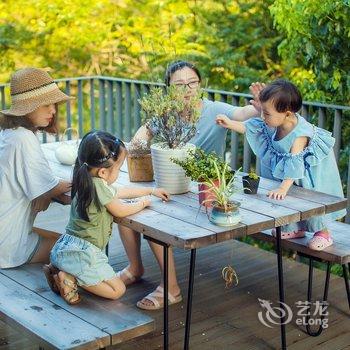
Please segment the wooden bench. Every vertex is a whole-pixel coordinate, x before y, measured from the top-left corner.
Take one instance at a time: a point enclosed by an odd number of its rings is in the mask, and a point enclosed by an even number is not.
[[[40,349],[99,349],[124,342],[149,333],[154,330],[154,323],[153,319],[130,306],[126,305],[121,301],[108,300],[82,292],[83,301],[78,305],[69,306],[62,298],[51,291],[48,286],[40,264],[23,265],[18,268],[0,270],[0,319],[24,332],[38,344]]]
[[[331,264],[336,263],[342,265],[343,274],[349,307],[350,310],[350,291],[349,282],[350,260],[350,225],[345,223],[337,222],[330,223],[330,228],[334,242],[334,244],[322,251],[317,251],[309,249],[307,245],[308,240],[312,237],[312,233],[307,233],[306,237],[295,239],[288,239],[282,240],[282,248],[290,250],[296,251],[298,255],[309,259],[309,269],[308,284],[307,299],[311,303],[312,295],[313,265],[314,260],[321,262],[327,263],[327,268],[324,291],[323,297],[323,301],[327,301],[328,295]],[[273,243],[275,243],[275,239],[269,230],[252,235],[251,237],[257,240]],[[323,331],[322,322],[321,325],[317,331],[312,331],[309,325],[306,327],[307,333],[313,336],[319,336]]]

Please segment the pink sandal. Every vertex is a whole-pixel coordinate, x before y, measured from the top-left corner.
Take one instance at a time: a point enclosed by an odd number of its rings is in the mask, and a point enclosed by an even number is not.
[[[301,238],[305,237],[305,231],[301,230],[297,230],[299,231],[285,232],[281,232],[281,239],[288,239]],[[274,237],[276,237],[276,229],[272,229],[272,231],[271,232]]]
[[[328,235],[322,231],[319,231],[315,233],[313,237],[308,243],[308,247],[313,250],[320,251],[321,251],[330,246],[333,244],[333,239]]]

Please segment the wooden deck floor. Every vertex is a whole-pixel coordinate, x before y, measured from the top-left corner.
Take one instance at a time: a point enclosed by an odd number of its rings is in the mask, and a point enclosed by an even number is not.
[[[203,350],[210,349],[278,349],[280,344],[279,327],[267,328],[258,321],[258,312],[262,310],[257,298],[270,300],[276,305],[278,295],[276,255],[236,241],[231,241],[218,245],[197,250],[197,257],[190,348]],[[350,314],[347,303],[344,282],[341,278],[332,275],[330,284],[329,303],[329,329],[325,330],[321,336],[315,338],[307,335],[295,323],[295,316],[287,328],[287,339],[288,349],[295,350],[315,349],[326,350],[350,349]],[[174,250],[178,277],[185,301],[170,308],[170,349],[182,349],[183,344],[187,286],[189,262],[189,252]],[[308,267],[299,263],[284,259],[286,295],[286,303],[292,307],[296,316],[295,301],[305,301],[306,295]],[[122,301],[134,304],[146,294],[155,288],[160,277],[160,273],[147,243],[143,240],[142,245],[143,259],[146,271],[142,282],[129,287]],[[153,334],[111,349],[162,349],[162,312],[148,312],[156,321],[157,329]],[[21,334],[7,325],[0,322],[0,350],[15,349],[37,349],[37,345],[32,343]],[[40,215],[37,221],[41,227],[63,232],[68,216],[69,207],[53,204],[47,212]],[[127,260],[116,231],[110,246],[111,262],[116,271],[123,268]],[[228,264],[233,264],[238,274],[240,281],[237,287],[226,289],[221,278],[221,268]],[[324,272],[316,270],[314,276],[314,286],[315,296],[321,297],[324,280]]]

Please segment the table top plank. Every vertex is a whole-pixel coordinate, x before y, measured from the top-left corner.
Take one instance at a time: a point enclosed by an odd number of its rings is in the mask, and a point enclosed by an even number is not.
[[[193,225],[181,220],[173,218],[167,215],[156,212],[146,208],[141,212],[131,215],[126,218],[115,218],[114,221],[119,224],[121,224],[153,238],[176,247],[187,249],[191,249],[205,246],[216,243],[216,233],[207,229]],[[239,230],[245,230],[245,226],[237,228]]]
[[[243,208],[240,208],[240,213],[242,217],[241,223],[247,225],[247,230],[246,234],[248,235],[257,232],[261,230],[268,229],[274,227],[274,218],[270,216],[261,214],[247,210]],[[185,205],[190,206],[194,208],[198,211],[199,205],[198,198],[189,196],[177,195],[172,195],[172,201],[185,204]],[[201,212],[205,212],[205,208],[201,208]],[[234,238],[234,234],[231,234],[231,238]]]
[[[342,209],[346,208],[347,203],[347,199],[307,189],[300,187],[301,186],[292,185],[289,191],[288,190],[288,195],[297,198],[304,199],[308,201],[323,204],[325,207],[325,212],[327,213],[336,211]],[[261,178],[260,181],[259,187],[263,188],[267,190],[271,190],[277,188],[279,183],[276,181],[265,178]]]

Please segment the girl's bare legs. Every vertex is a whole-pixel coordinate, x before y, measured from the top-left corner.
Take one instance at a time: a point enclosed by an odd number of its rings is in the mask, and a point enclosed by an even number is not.
[[[126,289],[124,283],[117,277],[102,282],[96,285],[90,286],[80,286],[85,290],[93,294],[106,298],[115,300],[121,297],[125,293]],[[76,283],[75,277],[70,274],[63,271],[60,271],[57,275],[53,275],[56,282],[60,287],[65,295],[68,295],[73,289],[71,286],[64,283],[65,279],[70,281]],[[73,302],[80,298],[79,297],[78,293],[75,298],[69,301]]]
[[[50,259],[49,260],[51,250],[53,246],[56,242],[60,235],[55,232],[33,227],[33,232],[34,232],[41,236],[41,241],[39,247],[37,251],[31,260],[30,263],[49,263]]]
[[[135,276],[142,276],[144,269],[142,264],[140,248],[141,244],[141,235],[137,232],[131,229],[118,225],[120,236],[129,259],[130,264],[127,269]],[[173,253],[171,247],[169,250],[168,261],[169,269],[168,273],[169,293],[175,296],[179,295],[180,289],[177,280]],[[155,256],[161,270],[162,276],[164,271],[163,252],[163,248],[162,246],[150,241],[148,241],[151,248]],[[143,299],[141,303],[152,305],[153,303],[147,299]],[[134,274],[135,271],[142,272],[142,274]],[[163,286],[163,279],[161,279],[160,286]]]
[[[89,286],[81,286],[83,289],[93,294],[106,298],[115,300],[119,298],[125,293],[126,289],[125,285],[120,278],[116,277],[113,278],[102,282],[97,285]]]
[[[127,269],[136,279],[142,276],[144,272],[144,268],[142,263],[141,254],[141,238],[139,233],[131,229],[124,226],[118,225],[118,230],[125,250],[128,257],[129,263]],[[123,281],[123,278],[128,278],[123,276],[122,274],[121,278]]]
[[[172,248],[168,248],[168,275],[169,293],[175,296],[177,296],[180,292],[180,288],[177,281],[175,265],[174,259],[173,252]],[[161,270],[162,275],[161,279],[160,286],[164,287],[163,274],[164,270],[163,251],[164,247],[160,245],[150,241],[148,241],[151,248],[156,258],[158,263]]]

